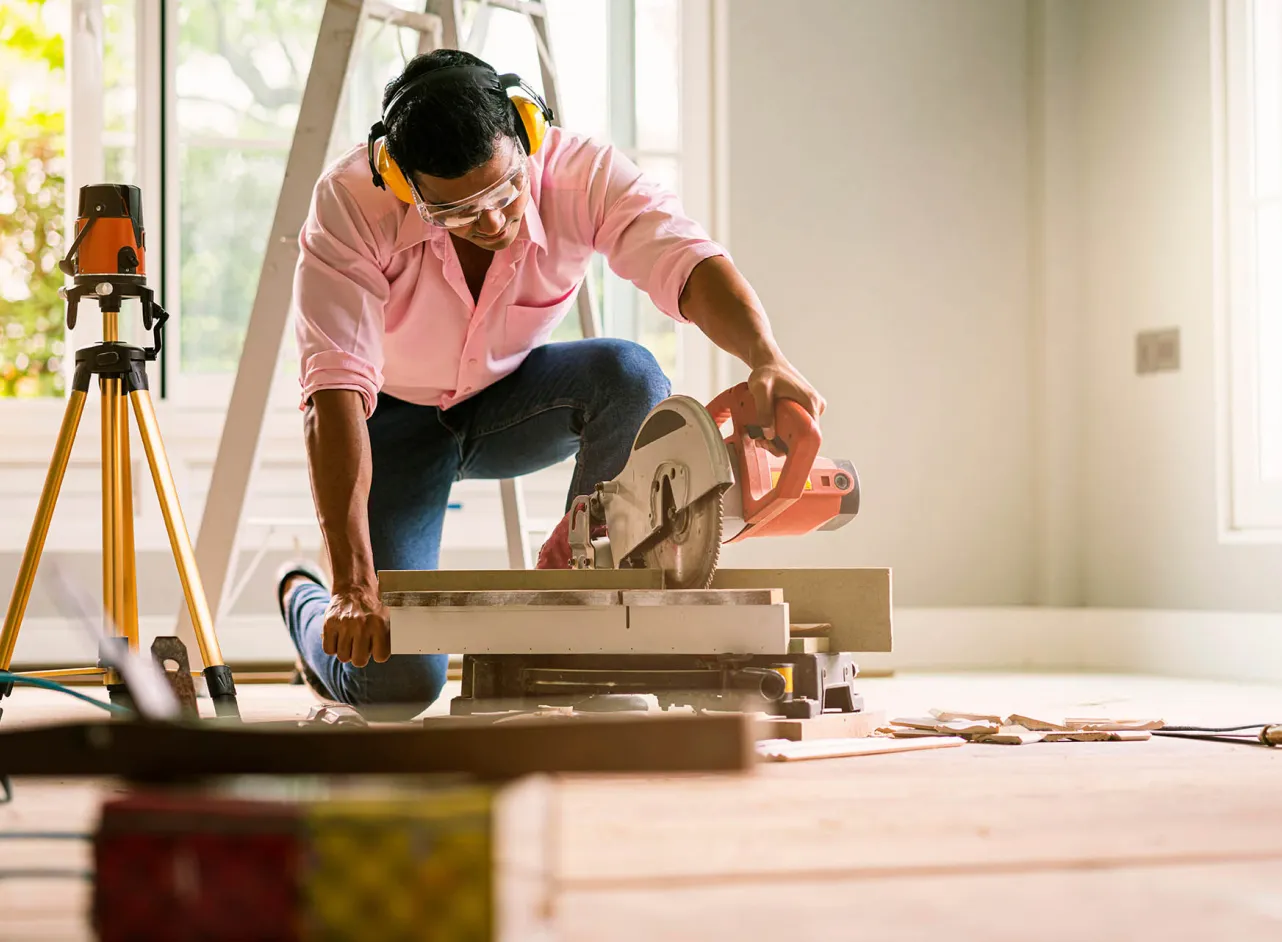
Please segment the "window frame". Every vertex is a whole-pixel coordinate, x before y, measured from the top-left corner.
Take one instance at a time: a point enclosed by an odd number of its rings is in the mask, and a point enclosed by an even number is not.
[[[158,301],[170,315],[165,331],[165,349],[150,369],[153,396],[160,412],[225,412],[236,375],[182,371],[179,356],[183,328],[180,281],[176,260],[180,258],[180,180],[171,156],[179,153],[176,82],[178,31],[177,0],[135,1],[136,95],[135,156],[151,242],[151,283]],[[718,239],[713,178],[714,132],[712,126],[715,0],[680,0],[679,129],[677,151],[639,151],[631,140],[619,146],[633,160],[653,155],[677,159],[682,206]],[[78,187],[101,178],[104,165],[103,130],[103,0],[70,0],[68,75],[68,122],[67,227],[74,228]],[[709,399],[715,392],[719,352],[696,327],[685,325],[677,329],[677,373],[673,385],[694,396]],[[279,416],[297,411],[297,386],[295,377],[282,372],[274,383],[269,412]],[[65,337],[68,351],[97,341],[96,318],[86,317]],[[632,89],[633,58],[609,57],[611,82]],[[624,33],[612,39],[635,44],[634,0],[608,0],[616,20],[620,11],[631,11]],[[17,400],[0,404],[7,415],[29,412],[43,416],[51,407],[45,402]],[[68,391],[74,367],[74,355],[63,361]]]
[[[1254,204],[1251,188],[1254,148],[1252,0],[1221,0],[1213,6],[1215,158],[1215,265],[1217,338],[1219,342],[1218,371],[1220,471],[1220,531],[1222,540],[1282,541],[1282,479],[1268,480],[1261,474],[1260,345],[1255,287]]]

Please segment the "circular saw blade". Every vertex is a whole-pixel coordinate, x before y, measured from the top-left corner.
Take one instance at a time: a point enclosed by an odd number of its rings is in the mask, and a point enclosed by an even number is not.
[[[710,587],[718,560],[722,534],[722,505],[720,492],[714,491],[698,499],[676,515],[671,533],[645,553],[646,567],[663,570],[665,587],[677,589],[700,589]]]

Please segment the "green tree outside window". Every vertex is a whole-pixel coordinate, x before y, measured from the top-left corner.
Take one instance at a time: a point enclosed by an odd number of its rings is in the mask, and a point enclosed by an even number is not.
[[[57,265],[63,247],[65,166],[65,110],[60,100],[65,83],[63,40],[53,25],[44,0],[3,0],[0,4],[0,398],[47,396],[63,392],[64,306],[57,293],[64,279]]]

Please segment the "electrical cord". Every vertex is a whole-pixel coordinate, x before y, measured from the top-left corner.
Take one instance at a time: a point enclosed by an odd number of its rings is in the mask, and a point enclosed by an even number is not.
[[[1185,739],[1242,744],[1256,744],[1272,747],[1282,746],[1282,723],[1261,723],[1229,727],[1165,726],[1160,729],[1152,731],[1153,735],[1177,739]],[[1249,735],[1247,731],[1258,731]]]
[[[132,713],[128,708],[98,699],[46,678],[28,676],[0,669],[0,689],[4,689],[11,685],[23,685],[63,693],[111,713]],[[13,801],[13,787],[9,775],[0,774],[0,806]],[[0,871],[1,876],[6,871]]]
[[[115,713],[132,713],[128,708],[97,699],[46,678],[28,676],[7,671],[0,671],[0,685],[11,684],[29,686],[63,693],[107,711]]]

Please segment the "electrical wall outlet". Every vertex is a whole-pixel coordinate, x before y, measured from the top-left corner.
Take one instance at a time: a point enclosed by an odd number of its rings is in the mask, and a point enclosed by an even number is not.
[[[1178,327],[1154,330],[1142,331],[1136,335],[1136,372],[1141,375],[1163,371],[1177,371],[1180,365],[1180,340]]]

